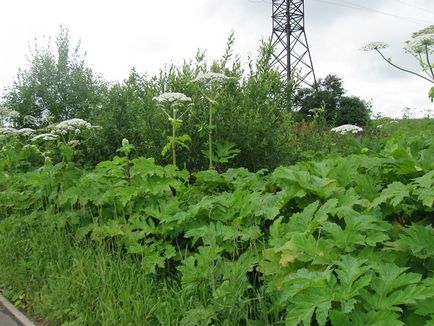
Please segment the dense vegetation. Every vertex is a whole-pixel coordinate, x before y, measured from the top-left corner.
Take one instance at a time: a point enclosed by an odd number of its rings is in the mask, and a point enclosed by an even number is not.
[[[188,135],[187,148],[178,148],[178,165],[196,171],[208,167],[207,157],[201,152],[207,148],[209,128],[213,129],[213,141],[219,145],[220,153],[215,154],[225,156],[228,148],[237,149],[239,153],[228,162],[224,156],[220,162],[215,162],[219,170],[242,166],[254,171],[264,168],[272,169],[283,164],[290,164],[306,158],[307,153],[322,150],[326,153],[333,151],[328,131],[331,126],[347,123],[356,123],[354,111],[358,103],[351,109],[353,113],[346,116],[343,92],[342,80],[334,76],[336,82],[329,87],[320,82],[318,91],[321,95],[312,101],[304,89],[299,89],[291,83],[287,84],[271,66],[271,49],[269,43],[262,43],[256,60],[250,59],[246,68],[232,52],[234,37],[229,37],[227,48],[222,58],[209,64],[203,52],[198,52],[195,59],[178,66],[170,66],[157,76],[140,75],[133,69],[127,79],[122,82],[112,83],[105,82],[87,67],[78,47],[73,47],[70,43],[67,30],[62,29],[56,40],[55,49],[36,44],[29,58],[29,66],[20,72],[16,80],[7,90],[3,99],[4,106],[19,113],[11,122],[16,128],[42,129],[66,119],[81,118],[101,128],[100,133],[87,144],[86,161],[94,164],[112,157],[124,137],[136,146],[135,155],[155,158],[159,164],[171,163],[170,155],[160,155],[171,134],[171,124],[154,98],[166,92],[181,92],[192,99],[192,104],[178,129],[178,136]],[[211,72],[223,73],[227,78],[217,86],[209,88],[201,83],[192,81],[197,77]],[[295,111],[313,115],[305,121],[317,121],[315,128],[301,120]],[[363,106],[362,112],[356,112],[364,126],[370,124]],[[209,126],[208,119],[210,99],[213,104],[213,124]],[[320,114],[323,105],[326,109],[326,114]],[[308,97],[304,106],[301,97]],[[336,87],[340,93],[336,95]]]
[[[93,169],[82,169],[73,159],[78,151],[60,143],[62,160],[55,164],[34,145],[25,145],[24,136],[3,139],[1,163],[0,205],[2,220],[0,224],[0,283],[5,292],[25,301],[35,313],[41,313],[52,324],[79,325],[177,324],[192,325],[219,324],[310,324],[314,319],[320,325],[367,324],[390,325],[429,323],[434,313],[432,303],[434,292],[433,266],[434,232],[431,219],[434,196],[434,134],[405,136],[404,127],[415,130],[413,121],[403,121],[403,127],[392,123],[383,128],[402,130],[389,138],[382,150],[376,153],[366,148],[361,153],[280,167],[269,173],[263,170],[250,172],[244,168],[230,169],[220,173],[212,169],[191,174],[172,165],[160,166],[151,158],[129,158],[133,146],[126,142],[119,150],[121,155],[100,163]],[[424,130],[433,130],[432,120],[422,121]]]
[[[108,85],[91,74],[74,73],[76,65],[64,64],[58,90],[45,96],[38,78],[58,69],[60,56],[32,62],[34,70],[26,71],[7,93],[0,115],[0,123],[14,127],[0,127],[0,290],[14,302],[52,325],[430,325],[434,325],[434,225],[432,220],[434,195],[434,121],[429,119],[393,121],[387,118],[368,123],[363,133],[341,135],[330,131],[330,107],[322,103],[308,120],[299,121],[293,110],[297,92],[270,68],[270,48],[264,43],[256,63],[251,63],[247,72],[232,57],[230,45],[222,59],[208,66],[200,52],[195,61],[162,72],[158,77],[148,78],[133,71],[124,83]],[[57,96],[76,82],[84,86],[63,106],[63,99],[44,100]],[[68,58],[67,34],[63,30],[58,44]],[[339,110],[356,98],[344,97],[342,92],[337,98]]]

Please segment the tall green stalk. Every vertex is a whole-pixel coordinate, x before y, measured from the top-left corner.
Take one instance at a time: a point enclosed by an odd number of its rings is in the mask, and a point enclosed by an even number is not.
[[[173,112],[173,119],[171,125],[172,123],[172,162],[175,167],[176,165],[176,126],[177,110],[175,106],[173,105],[172,104]]]
[[[212,122],[213,114],[212,116],[213,107],[212,103],[210,103],[209,116],[209,123],[208,134],[209,152],[209,169],[213,169],[213,157],[212,138],[212,131],[213,127]]]
[[[177,163],[176,152],[176,143],[178,143],[183,147],[188,148],[188,146],[184,143],[192,139],[187,135],[177,136],[177,128],[182,122],[181,118],[189,109],[189,107],[185,107],[184,104],[186,102],[191,102],[191,98],[188,97],[181,93],[164,93],[159,96],[154,98],[159,104],[160,108],[171,124],[172,128],[172,133],[171,137],[168,137],[168,142],[164,147],[161,154],[164,155],[171,150],[172,156],[172,162],[175,167]],[[180,115],[178,115],[178,107],[184,108]],[[166,110],[165,106],[168,106],[168,109]]]

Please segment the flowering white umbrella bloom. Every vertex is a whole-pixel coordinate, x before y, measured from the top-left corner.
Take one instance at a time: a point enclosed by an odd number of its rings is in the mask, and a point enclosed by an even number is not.
[[[67,143],[67,144],[73,147],[75,147],[79,145],[80,145],[80,141],[78,140],[72,140]]]
[[[379,50],[382,49],[389,47],[389,46],[387,43],[378,41],[379,42],[373,42],[369,43],[361,48],[360,50],[365,51]]]
[[[403,49],[407,52],[412,54],[416,54],[425,53],[428,49],[429,53],[433,53],[434,49],[429,49],[431,47],[434,45],[434,33],[429,33],[431,34],[422,34],[411,39],[411,40],[407,41],[407,46]]]
[[[168,92],[162,94],[157,97],[155,97],[152,99],[160,103],[168,102],[172,103],[173,102],[191,102],[191,98],[182,93],[172,92]]]
[[[18,130],[14,128],[8,127],[2,127],[4,128],[0,128],[0,135],[13,135],[17,134],[17,132]]]
[[[362,132],[363,132],[363,130],[362,128],[355,125],[347,124],[330,129],[332,130],[329,131],[343,134],[351,133],[356,134]]]
[[[209,72],[208,73],[200,74],[195,78],[191,81],[196,82],[202,82],[217,81],[221,81],[229,79],[229,77],[221,73]]]
[[[52,134],[65,134],[69,131],[71,131],[77,133],[77,128],[78,130],[83,129],[91,129],[93,126],[89,123],[82,119],[74,118],[75,119],[66,120],[61,122],[54,126],[53,131],[52,129]]]
[[[23,128],[18,130],[17,129],[17,134],[24,136],[29,136],[35,133],[35,130],[34,130],[30,128]]]
[[[53,134],[49,133],[42,133],[44,134],[40,134],[36,136],[35,136],[32,138],[31,139],[32,142],[39,141],[39,140],[50,141],[57,140],[58,136],[58,135]]]

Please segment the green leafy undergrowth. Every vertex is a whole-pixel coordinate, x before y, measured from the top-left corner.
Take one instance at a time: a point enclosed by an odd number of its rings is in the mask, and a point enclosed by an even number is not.
[[[116,265],[131,261],[130,268],[157,287],[169,288],[182,303],[168,300],[167,320],[161,319],[162,307],[147,311],[145,320],[184,325],[257,325],[275,324],[298,325],[431,325],[434,318],[434,231],[432,218],[434,197],[434,143],[429,136],[404,140],[392,139],[380,153],[369,153],[305,162],[271,171],[261,170],[254,173],[243,168],[229,169],[222,173],[212,170],[190,173],[172,166],[158,166],[153,159],[121,156],[99,163],[94,169],[85,170],[70,162],[36,164],[30,169],[21,163],[2,164],[0,184],[0,244],[11,246],[17,238],[16,250],[23,250],[23,246],[34,247],[33,251],[14,255],[1,251],[0,264],[28,264],[19,271],[32,270],[41,283],[48,284],[61,274],[52,264],[65,264],[64,272],[76,265],[76,251],[90,256],[95,249],[116,257]],[[55,313],[46,307],[39,310],[55,319],[72,324],[114,324],[121,319],[122,309],[113,308],[110,316],[90,317],[87,307],[71,301],[53,304]],[[65,253],[47,255],[32,244],[33,229],[49,237],[60,237]],[[26,286],[1,273],[1,285],[8,288],[12,285],[33,301]],[[118,283],[109,279],[105,293],[88,293],[88,300],[106,300]],[[90,267],[88,278],[70,284],[72,292],[96,276]],[[139,308],[135,316],[134,322],[140,322]],[[110,271],[100,270],[99,278]],[[133,300],[125,305],[141,305]]]

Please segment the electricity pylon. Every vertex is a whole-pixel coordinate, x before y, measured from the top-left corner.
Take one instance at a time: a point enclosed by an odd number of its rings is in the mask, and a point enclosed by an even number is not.
[[[316,81],[315,73],[313,67],[312,61],[305,32],[304,21],[304,0],[272,0],[272,7],[273,30],[272,34],[273,56],[273,64],[278,65],[278,69],[289,79],[293,76],[298,84],[303,83],[312,86]]]

